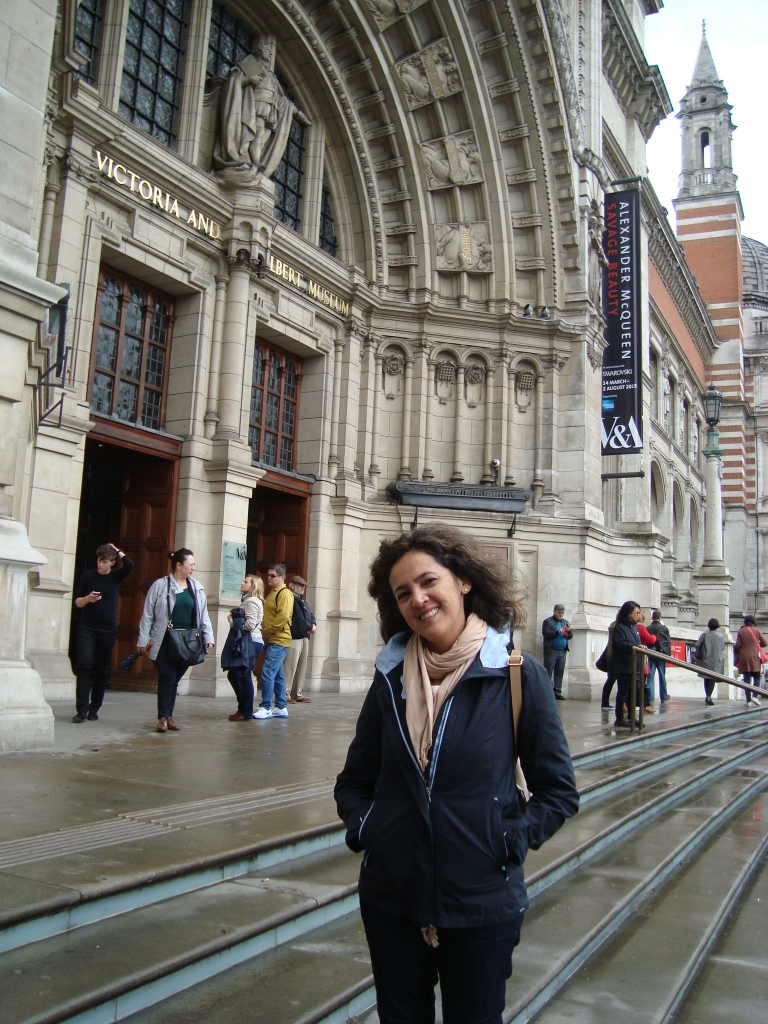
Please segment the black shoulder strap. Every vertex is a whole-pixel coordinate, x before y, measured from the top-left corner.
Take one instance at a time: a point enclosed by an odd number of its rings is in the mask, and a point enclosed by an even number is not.
[[[172,629],[172,619],[170,601],[170,582],[171,578],[170,573],[166,580],[166,599],[167,605],[168,625],[168,629]]]
[[[192,624],[194,629],[198,627],[198,617],[197,598],[196,589],[193,585],[191,577],[188,580],[188,587],[193,599],[193,620]]]

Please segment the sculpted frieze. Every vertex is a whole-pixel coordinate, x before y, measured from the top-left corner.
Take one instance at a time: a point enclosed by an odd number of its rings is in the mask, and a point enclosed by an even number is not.
[[[427,0],[365,0],[366,5],[371,11],[379,29],[383,30],[404,14],[408,14],[424,4]]]
[[[453,223],[436,223],[434,227],[437,249],[436,254],[438,271],[466,271],[474,273],[490,273],[493,269],[490,236],[490,223],[485,221]]]
[[[476,141],[474,131],[471,130],[422,143],[421,147],[427,175],[428,189],[434,190],[456,185],[473,184],[484,180],[482,163]]]
[[[457,64],[448,39],[441,39],[395,65],[400,78],[408,107],[412,110],[461,91],[463,87],[461,81]]]

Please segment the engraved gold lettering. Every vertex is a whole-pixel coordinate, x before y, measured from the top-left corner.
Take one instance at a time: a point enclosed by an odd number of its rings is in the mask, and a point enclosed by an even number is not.
[[[274,273],[278,276],[282,276],[283,268],[283,264],[281,260],[275,260]]]
[[[193,209],[191,209],[186,224],[188,225],[191,223],[193,227],[197,228],[196,211]]]
[[[113,179],[119,184],[123,185],[127,184],[127,170],[122,164],[115,164],[113,170]],[[121,179],[117,174],[122,173],[123,177]]]
[[[288,269],[288,277],[289,283],[295,284],[295,272],[294,268],[290,267]]]
[[[211,219],[208,234],[213,239],[219,239],[221,236],[220,227],[215,221],[214,223]]]
[[[321,291],[317,283],[310,279],[308,282],[308,291],[311,296],[321,301],[322,299]]]
[[[178,201],[175,197],[172,202],[169,210],[169,214],[174,214],[178,219],[180,216],[178,205]]]
[[[167,212],[169,211],[170,197],[169,193],[165,192],[165,201],[163,207],[164,211]]]
[[[154,185],[153,192],[152,201],[153,205],[157,205],[161,208],[163,208],[163,195],[162,190],[158,187]]]
[[[146,200],[151,200],[153,195],[153,188],[151,184],[147,181],[145,179],[141,179],[139,183],[139,192],[142,198]],[[145,192],[144,187],[146,186],[147,191]]]
[[[104,173],[104,169],[110,159],[108,156],[104,155],[104,156],[97,150],[96,153],[99,171],[100,173]]]
[[[139,175],[133,172],[129,172],[130,177],[131,181],[130,186],[130,191],[135,193],[136,189],[135,186],[140,177]]]
[[[198,229],[206,232],[207,234],[208,228],[208,218],[203,215],[202,213],[198,213],[198,221],[197,225]]]

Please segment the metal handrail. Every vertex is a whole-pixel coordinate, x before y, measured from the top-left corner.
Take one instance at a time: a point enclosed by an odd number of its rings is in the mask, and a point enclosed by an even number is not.
[[[697,675],[733,685],[758,696],[766,697],[766,690],[727,676],[704,667],[692,664],[662,653],[654,651],[641,645],[632,647],[632,674],[630,688],[630,706],[628,710],[630,725],[630,735],[635,733],[635,719],[634,712],[637,705],[639,712],[639,732],[644,729],[643,703],[636,705],[638,676],[644,676],[645,656],[653,657],[693,672]],[[637,660],[640,654],[640,672],[637,671]]]

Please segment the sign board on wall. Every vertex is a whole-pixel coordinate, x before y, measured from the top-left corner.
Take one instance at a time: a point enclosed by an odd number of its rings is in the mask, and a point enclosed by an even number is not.
[[[246,574],[246,565],[247,545],[234,542],[224,541],[223,546],[221,584],[220,593],[227,595],[240,595],[240,586]]]
[[[640,219],[640,194],[637,189],[606,194],[604,248],[608,260],[603,272],[603,311],[606,321],[605,336],[606,344],[602,366],[602,456],[642,452],[642,353],[641,308]]]

